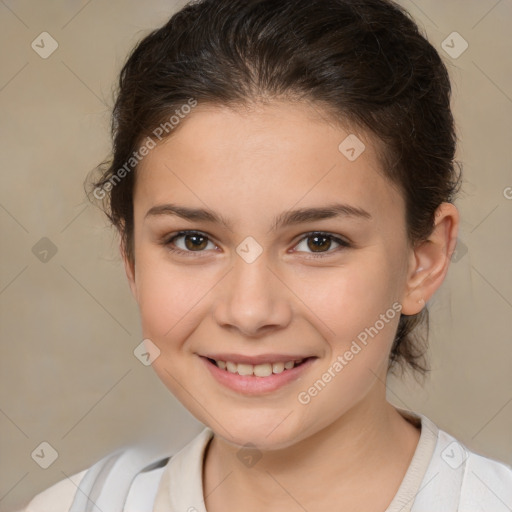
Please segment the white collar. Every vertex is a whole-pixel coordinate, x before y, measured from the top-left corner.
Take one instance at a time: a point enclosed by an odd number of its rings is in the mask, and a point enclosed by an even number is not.
[[[213,437],[213,432],[210,428],[206,428],[170,459],[163,473],[154,503],[153,512],[207,512],[204,503],[202,478],[204,454],[209,442]]]

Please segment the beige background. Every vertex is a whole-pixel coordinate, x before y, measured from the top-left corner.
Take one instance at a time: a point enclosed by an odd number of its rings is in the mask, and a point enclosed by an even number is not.
[[[1,313],[0,404],[0,511],[11,511],[48,486],[88,466],[113,449],[146,436],[166,436],[171,446],[179,447],[202,428],[165,389],[152,372],[135,358],[132,352],[141,340],[137,309],[129,292],[118,254],[116,238],[99,211],[86,202],[81,185],[87,173],[108,154],[111,87],[128,52],[150,29],[160,26],[179,5],[168,0],[63,1],[7,0],[0,2],[0,36],[2,47],[0,82],[2,185],[0,196],[1,247],[0,302]],[[445,283],[429,305],[432,319],[431,341],[432,375],[424,387],[390,378],[389,399],[398,406],[421,412],[476,451],[512,464],[512,279],[510,262],[512,223],[511,135],[512,131],[512,2],[491,0],[402,0],[448,63],[454,82],[454,106],[461,142],[458,156],[464,162],[465,184],[457,204],[462,216],[458,250]],[[58,459],[45,471],[32,460],[31,453],[44,440],[58,450]],[[455,30],[470,44],[467,50],[455,60],[441,50],[442,41]],[[42,59],[30,46],[42,31],[49,32],[60,46],[48,59]],[[34,255],[32,248],[43,237],[49,238],[58,250],[45,264]]]

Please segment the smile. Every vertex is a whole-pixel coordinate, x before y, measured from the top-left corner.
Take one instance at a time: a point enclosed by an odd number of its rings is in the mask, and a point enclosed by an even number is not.
[[[253,358],[232,355],[228,357],[219,355],[214,357],[206,356],[199,356],[216,382],[234,391],[247,395],[258,395],[271,393],[300,378],[314,362],[318,357],[272,356],[264,356]]]
[[[217,366],[219,368],[228,372],[246,376],[267,377],[273,374],[278,374],[286,370],[289,370],[302,363],[304,359],[301,359],[296,361],[292,360],[285,362],[280,362],[257,364],[255,365],[243,363],[237,363],[230,361],[215,360],[211,359]]]

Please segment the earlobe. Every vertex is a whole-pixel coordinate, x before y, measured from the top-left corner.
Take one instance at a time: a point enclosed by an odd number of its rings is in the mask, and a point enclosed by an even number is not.
[[[436,211],[434,228],[428,239],[417,246],[411,255],[410,270],[406,285],[406,293],[402,303],[402,314],[407,315],[413,315],[419,313],[443,282],[447,272],[456,243],[459,221],[459,215],[455,206],[450,203],[442,203]]]
[[[137,288],[135,278],[135,273],[134,262],[130,260],[130,259],[126,251],[124,246],[123,241],[121,241],[119,247],[120,252],[124,265],[126,275],[132,294],[136,300],[138,296],[137,292]]]

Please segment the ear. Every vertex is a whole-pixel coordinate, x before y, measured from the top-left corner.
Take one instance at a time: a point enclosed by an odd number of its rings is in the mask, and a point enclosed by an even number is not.
[[[412,252],[410,259],[405,295],[402,301],[402,314],[407,315],[413,315],[419,313],[443,282],[446,275],[457,240],[459,221],[458,211],[453,204],[444,202],[437,208],[435,216],[435,225],[433,231],[427,240],[418,245]]]
[[[135,266],[134,262],[130,261],[125,248],[123,241],[121,240],[119,247],[120,252],[124,265],[125,271],[132,294],[136,300],[138,299],[137,288],[135,280]]]

